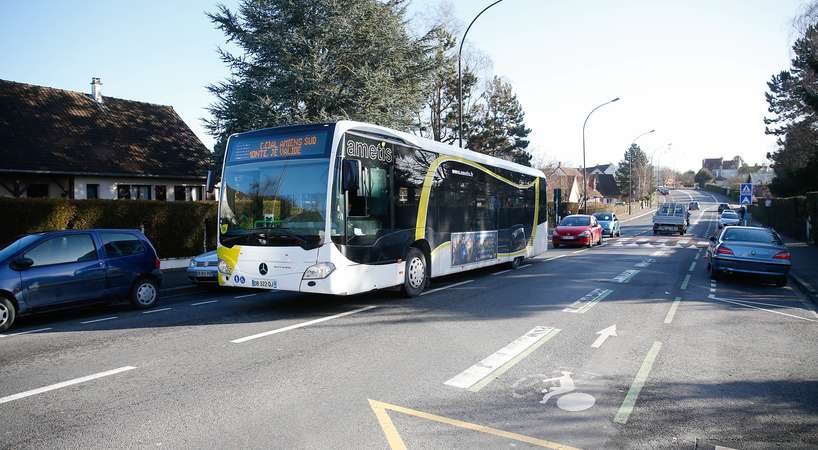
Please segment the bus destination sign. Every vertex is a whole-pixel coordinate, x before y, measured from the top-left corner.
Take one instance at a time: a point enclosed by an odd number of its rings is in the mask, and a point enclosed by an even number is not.
[[[305,157],[324,156],[327,148],[327,134],[324,130],[317,132],[294,133],[287,134],[238,137],[231,141],[229,162],[239,162],[264,161]]]

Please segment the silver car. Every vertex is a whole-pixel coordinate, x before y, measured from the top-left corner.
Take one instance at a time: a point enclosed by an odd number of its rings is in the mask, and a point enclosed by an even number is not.
[[[791,256],[779,235],[771,229],[755,227],[735,226],[728,226],[723,229],[718,237],[714,236],[710,238],[710,244],[707,251],[708,269],[711,277],[716,278],[723,273],[740,273],[760,276],[774,279],[777,286],[783,286],[787,284],[787,276],[791,267]]]
[[[215,284],[219,281],[217,280],[218,272],[218,258],[215,251],[209,251],[192,258],[187,270],[187,274],[190,280],[198,284]]]
[[[603,235],[613,237],[617,237],[621,235],[620,224],[616,215],[612,212],[598,212],[593,214],[596,218],[600,225],[603,229]]]
[[[725,210],[721,215],[719,219],[718,228],[721,229],[727,226],[733,226],[740,225],[740,219],[739,215],[735,212],[731,210]]]

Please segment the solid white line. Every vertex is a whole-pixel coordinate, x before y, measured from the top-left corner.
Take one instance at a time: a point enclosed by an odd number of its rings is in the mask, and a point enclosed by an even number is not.
[[[234,299],[239,299],[254,296],[258,294],[256,293],[252,293],[254,294],[249,294],[237,296],[234,297]]]
[[[231,341],[229,342],[237,344],[264,337],[312,325],[338,318],[369,310],[377,307],[380,305],[371,305],[342,313],[292,325],[285,327],[240,338]]]
[[[158,309],[150,310],[142,312],[142,314],[150,314],[165,311],[173,309],[170,307],[165,307],[167,308],[162,308]]]
[[[519,265],[518,270],[530,267],[533,265],[531,264],[527,264],[525,265],[520,266]]]
[[[807,321],[815,322],[816,320],[811,319],[802,317],[795,315],[790,314],[758,307],[744,302],[733,300],[729,300],[721,298],[716,297],[711,295],[709,298],[718,301],[734,304],[745,307],[750,308],[756,309],[764,311],[771,313],[782,315]],[[778,304],[774,306],[779,306]]]
[[[137,367],[129,366],[125,366],[119,368],[82,377],[66,381],[8,396],[0,398],[0,404],[39,394],[69,386],[108,376],[135,369]]]
[[[52,328],[48,327],[50,328],[44,328],[31,330],[9,334],[5,334],[5,335],[0,334],[0,337],[10,337],[28,334],[35,333],[43,331],[51,330]]]
[[[465,281],[456,283],[445,286],[438,288],[429,290],[424,292],[420,294],[421,296],[437,292],[443,290],[458,286],[459,286],[475,281],[473,280],[467,280]]]
[[[614,419],[614,422],[624,425],[628,420],[632,412],[640,392],[648,378],[650,372],[657,356],[662,346],[662,342],[655,341],[645,358],[625,398]]]
[[[622,221],[619,222],[621,223],[626,223],[633,220],[640,218],[653,213],[657,210],[656,209],[652,209],[652,210],[638,216],[633,217]]]
[[[664,320],[665,325],[666,324],[670,324],[672,321],[675,315],[677,309],[681,300],[681,297],[676,297],[673,302]]]
[[[87,321],[79,322],[82,324],[88,324],[93,323],[110,320],[116,319],[119,317],[117,316],[113,316],[109,317],[97,319]]]
[[[470,390],[476,392],[507,370],[513,365],[559,332],[561,330],[550,327],[537,326],[499,350],[444,383],[449,386]]]
[[[549,258],[543,260],[546,261],[551,261],[562,258],[568,255],[563,254],[561,255],[556,256]]]
[[[205,301],[194,303],[192,303],[191,306],[196,306],[213,303],[220,301],[218,300],[207,300],[209,301]]]

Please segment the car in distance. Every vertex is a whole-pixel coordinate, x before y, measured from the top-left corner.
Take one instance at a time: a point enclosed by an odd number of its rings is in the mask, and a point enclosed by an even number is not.
[[[0,331],[8,330],[19,316],[43,310],[128,298],[136,308],[150,308],[157,304],[162,277],[159,260],[152,244],[139,230],[117,229],[91,229],[35,233],[24,235],[0,250]]]
[[[688,210],[700,210],[700,206],[698,201],[690,201],[688,205]]]
[[[720,203],[718,207],[718,213],[720,214],[724,212],[725,210],[729,210],[731,209],[728,203]]]
[[[611,212],[597,212],[592,215],[597,219],[597,220],[603,230],[603,235],[612,237],[616,237],[621,235],[620,224],[617,217],[615,213]]]
[[[783,286],[787,284],[787,276],[791,267],[791,255],[780,236],[774,231],[766,228],[741,226],[729,226],[724,228],[718,236],[711,237],[707,252],[708,270],[712,278],[716,278],[723,273],[739,273],[753,275],[773,279],[778,286]]]
[[[718,228],[721,229],[727,226],[734,226],[739,225],[741,220],[738,214],[731,210],[726,210],[721,213],[718,224]]]
[[[189,279],[196,284],[218,285],[218,257],[216,251],[209,251],[192,258],[186,271]]]
[[[577,215],[566,216],[553,231],[552,240],[553,247],[557,248],[561,245],[572,245],[592,247],[594,244],[601,245],[603,241],[603,230],[594,216],[590,215]]]

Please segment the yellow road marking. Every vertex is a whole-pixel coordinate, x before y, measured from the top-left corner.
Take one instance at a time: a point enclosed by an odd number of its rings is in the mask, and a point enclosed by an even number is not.
[[[387,410],[393,411],[420,418],[473,431],[480,432],[529,444],[549,449],[580,450],[576,448],[553,442],[485,426],[424,412],[391,404],[369,399],[369,403],[378,420],[392,450],[406,450],[406,446],[388,414]]]

